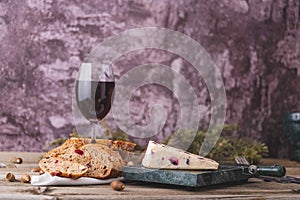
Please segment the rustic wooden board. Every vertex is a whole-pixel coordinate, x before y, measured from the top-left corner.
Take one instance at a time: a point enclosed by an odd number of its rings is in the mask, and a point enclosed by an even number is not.
[[[270,182],[265,182],[259,179],[251,178],[246,184],[230,184],[225,187],[221,185],[215,186],[211,186],[191,191],[181,187],[157,184],[150,184],[138,182],[127,182],[125,190],[121,192],[112,190],[109,185],[78,186],[54,187],[43,187],[39,188],[31,185],[19,182],[9,182],[4,179],[7,172],[13,172],[16,176],[18,180],[23,173],[37,174],[29,171],[33,168],[37,166],[37,162],[42,153],[27,153],[5,152],[0,152],[0,163],[5,163],[9,162],[10,158],[17,155],[23,158],[24,164],[18,165],[18,168],[0,168],[0,199],[29,199],[33,200],[38,199],[63,199],[67,200],[80,199],[124,199],[128,200],[155,199],[180,200],[199,199],[278,199],[300,199],[300,184],[285,184]],[[285,160],[269,160],[263,160],[269,164],[279,164],[283,165],[287,162],[289,164],[287,168],[287,175],[300,177],[300,163],[292,162]]]

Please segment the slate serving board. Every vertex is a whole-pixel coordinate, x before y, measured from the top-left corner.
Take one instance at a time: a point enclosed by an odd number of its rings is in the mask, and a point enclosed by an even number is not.
[[[181,170],[173,170],[157,169],[153,169],[145,168],[141,166],[125,166],[124,171],[124,178],[128,180],[132,180],[139,181],[156,183],[176,185],[180,186],[195,187],[199,187],[226,183],[241,182],[247,182],[248,178],[254,176],[248,173],[248,167],[240,166],[221,166],[218,170],[214,171],[203,171]]]

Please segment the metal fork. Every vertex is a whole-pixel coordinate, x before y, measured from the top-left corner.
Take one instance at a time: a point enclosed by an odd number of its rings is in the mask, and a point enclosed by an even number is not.
[[[235,161],[237,165],[245,166],[249,166],[250,164],[246,158],[244,157],[246,156],[241,155],[243,156],[237,156],[235,157]]]
[[[246,156],[240,155],[242,156],[237,156],[235,157],[235,161],[238,166],[248,166],[248,173],[252,174],[253,175],[257,175],[258,169],[259,168],[255,165],[250,165],[250,164],[246,158],[244,157]]]
[[[273,181],[281,183],[295,183],[300,184],[300,178],[289,176],[278,177],[268,176],[258,175],[260,176],[256,176],[256,178],[259,178],[267,182]],[[245,157],[246,156],[238,156],[234,158],[237,165],[245,166],[249,166],[249,173],[254,174],[258,171],[257,170],[259,171],[259,167],[258,167],[254,165],[250,165],[250,164]],[[282,166],[284,169],[284,170],[286,169]],[[275,167],[274,165],[273,167]]]

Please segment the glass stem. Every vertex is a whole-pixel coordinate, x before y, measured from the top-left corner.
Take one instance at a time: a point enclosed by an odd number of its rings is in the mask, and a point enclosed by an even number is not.
[[[95,127],[96,129],[96,124],[94,123],[92,123],[93,128],[91,137],[91,141],[92,145],[94,143],[96,143],[96,132]]]

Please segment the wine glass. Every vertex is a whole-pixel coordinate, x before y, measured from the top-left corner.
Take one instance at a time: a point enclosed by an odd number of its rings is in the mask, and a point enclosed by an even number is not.
[[[113,92],[115,85],[113,71],[110,65],[106,65],[97,63],[83,63],[80,68],[79,74],[75,84],[75,96],[77,105],[82,115],[92,124],[93,128],[91,136],[91,143],[96,143],[96,138],[95,127],[99,120],[100,121],[107,115],[111,108]]]

